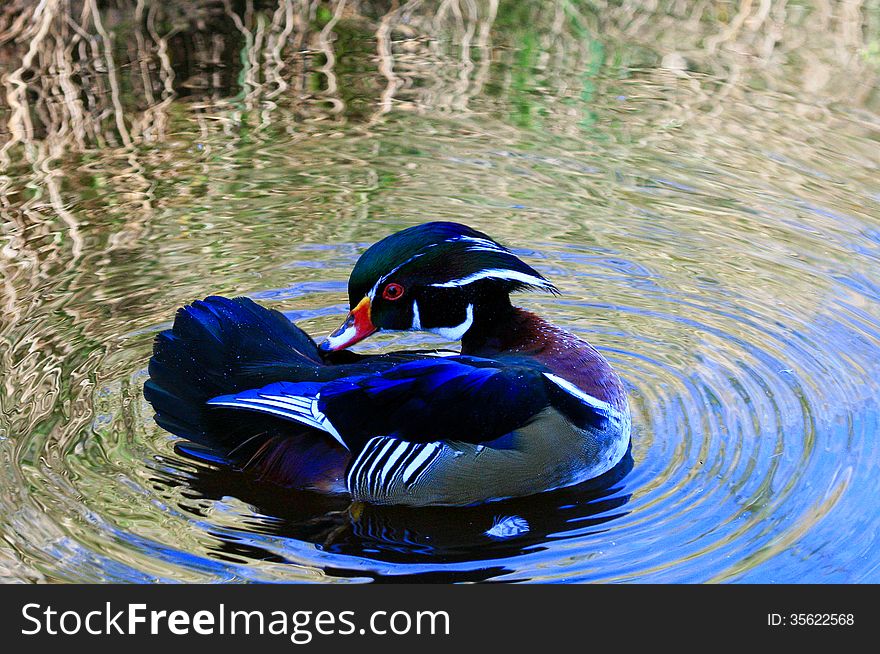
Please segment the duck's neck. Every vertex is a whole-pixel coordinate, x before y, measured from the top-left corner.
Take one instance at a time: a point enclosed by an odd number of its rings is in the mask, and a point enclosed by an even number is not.
[[[496,354],[505,350],[508,344],[507,336],[511,325],[516,323],[521,310],[512,306],[508,295],[502,295],[488,299],[484,299],[475,306],[473,323],[462,338],[462,353],[478,356],[477,352],[482,352],[484,356],[491,352]]]
[[[554,325],[534,314],[511,305],[507,297],[504,301],[475,309],[474,323],[462,339],[462,354],[490,358],[503,354],[523,354],[538,360],[555,374],[572,383],[587,393],[622,409],[626,408],[626,393],[620,379],[607,361],[594,347],[567,331]]]
[[[508,300],[506,304],[498,304],[489,311],[485,306],[475,311],[474,324],[462,338],[462,354],[474,356],[490,357],[506,353],[518,353],[527,354],[542,360],[559,358],[564,359],[585,348],[593,349],[589,345],[572,334],[552,324],[533,313],[511,305]]]

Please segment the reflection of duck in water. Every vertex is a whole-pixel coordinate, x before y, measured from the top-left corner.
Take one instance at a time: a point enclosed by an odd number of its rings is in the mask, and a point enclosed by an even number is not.
[[[507,572],[501,560],[545,547],[551,534],[554,542],[608,530],[608,523],[625,514],[629,496],[618,482],[632,469],[632,457],[628,454],[613,469],[597,478],[572,487],[526,497],[462,507],[417,507],[377,505],[350,501],[344,496],[292,490],[280,496],[275,485],[254,483],[252,475],[206,466],[187,471],[174,481],[164,475],[154,480],[161,486],[183,483],[189,491],[184,495],[220,500],[233,496],[252,507],[254,515],[242,523],[242,531],[215,530],[211,535],[219,540],[214,546],[219,556],[285,562],[283,548],[264,549],[264,543],[277,543],[277,537],[315,544],[324,552],[411,566],[394,573],[422,581],[474,581],[492,578]],[[376,570],[368,563],[353,569],[334,567],[344,564],[344,559],[325,564],[325,573],[332,576],[372,576]],[[183,501],[179,508],[204,518],[200,504]],[[460,563],[460,569],[437,568],[436,563]],[[291,562],[301,563],[295,554]]]
[[[161,426],[194,444],[184,448],[192,455],[256,472],[260,477],[283,486],[349,494],[353,499],[374,504],[423,505],[468,505],[562,488],[604,475],[625,457],[630,439],[630,418],[623,385],[606,360],[589,344],[533,314],[512,306],[508,294],[524,289],[557,290],[543,276],[486,235],[459,224],[437,222],[409,228],[377,242],[360,257],[349,279],[350,312],[343,325],[319,346],[282,315],[244,298],[211,297],[179,310],[172,329],[158,335],[144,391]],[[366,357],[341,351],[380,330],[425,330],[462,343],[462,355],[442,357],[430,352],[402,352]]]

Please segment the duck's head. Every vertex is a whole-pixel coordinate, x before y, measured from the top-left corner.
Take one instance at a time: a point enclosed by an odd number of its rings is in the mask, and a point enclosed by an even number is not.
[[[464,225],[450,222],[431,222],[402,230],[383,239],[372,246],[360,257],[351,274],[348,285],[350,312],[344,323],[321,344],[322,350],[335,351],[349,347],[377,331],[423,330],[435,333],[450,340],[459,340],[479,321],[490,318],[493,312],[510,306],[509,294],[517,290],[536,289],[557,293],[557,289],[539,273],[488,236]]]

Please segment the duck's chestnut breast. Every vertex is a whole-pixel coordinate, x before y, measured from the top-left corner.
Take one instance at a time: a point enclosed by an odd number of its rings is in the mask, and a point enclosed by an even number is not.
[[[532,357],[547,367],[555,374],[570,382],[588,394],[611,405],[622,412],[627,410],[626,391],[620,378],[608,362],[593,346],[569,332],[532,313],[515,307],[508,318],[494,322],[489,329],[462,340],[462,354],[489,357],[503,353],[517,353]]]

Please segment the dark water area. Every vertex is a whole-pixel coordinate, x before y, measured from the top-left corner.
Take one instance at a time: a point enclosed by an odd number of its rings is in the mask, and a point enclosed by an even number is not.
[[[354,582],[414,581],[880,583],[880,445],[880,4],[654,2],[291,2],[52,2],[13,2],[0,11],[0,225],[0,381],[0,578],[25,582],[265,581]],[[507,245],[560,288],[561,296],[522,294],[514,301],[589,340],[611,361],[628,386],[634,429],[631,456],[599,482],[476,507],[414,509],[352,505],[344,499],[284,489],[183,456],[174,437],[157,427],[142,392],[153,340],[182,305],[210,294],[243,295],[283,312],[317,339],[331,332],[347,311],[346,279],[360,252],[396,229],[431,220],[463,221]],[[355,348],[367,352],[451,345],[427,333],[377,335]]]

